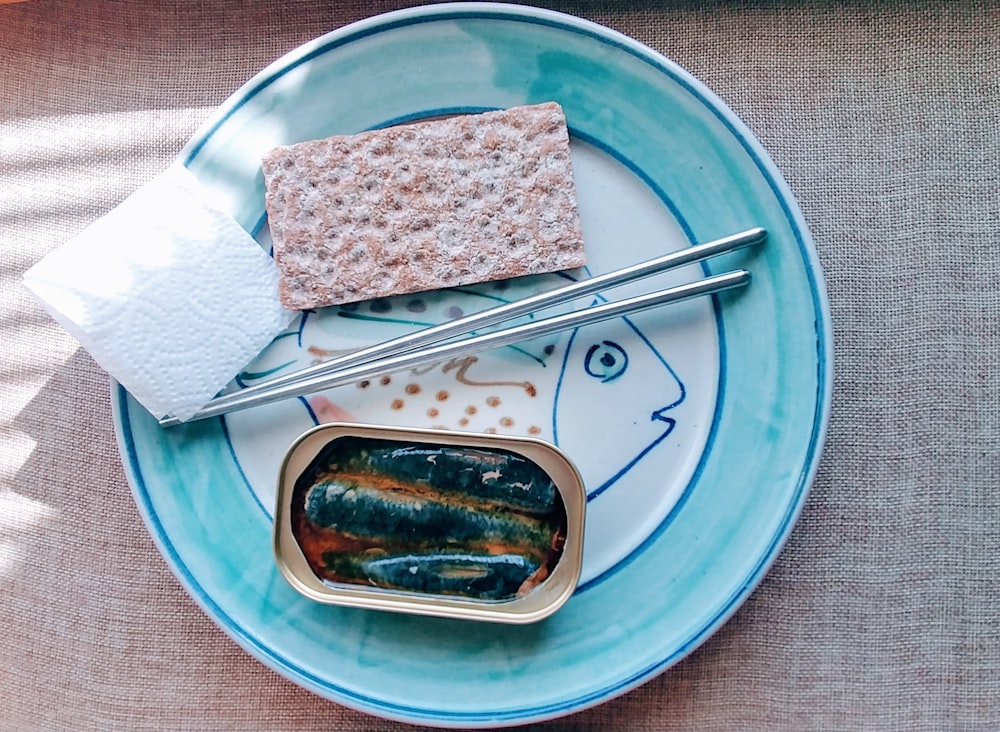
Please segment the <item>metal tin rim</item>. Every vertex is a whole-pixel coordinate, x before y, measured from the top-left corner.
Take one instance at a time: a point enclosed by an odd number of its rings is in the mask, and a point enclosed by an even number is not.
[[[586,493],[581,476],[569,457],[556,446],[538,438],[495,435],[423,428],[400,428],[364,423],[332,422],[313,427],[296,438],[285,453],[278,475],[272,544],[275,560],[281,574],[294,589],[309,599],[321,603],[413,614],[518,624],[533,623],[550,616],[566,602],[576,589],[582,564]],[[317,578],[309,567],[293,533],[290,519],[291,485],[307,463],[330,441],[345,436],[391,439],[426,444],[502,448],[532,460],[552,478],[565,506],[567,530],[564,548],[554,571],[536,589],[522,597],[497,602],[371,589],[361,586],[327,584]]]

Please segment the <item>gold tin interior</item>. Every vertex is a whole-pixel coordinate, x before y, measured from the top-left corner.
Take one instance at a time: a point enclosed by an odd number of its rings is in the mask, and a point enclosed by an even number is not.
[[[581,568],[586,493],[579,473],[564,453],[549,443],[536,439],[425,429],[401,429],[353,423],[330,423],[313,428],[299,437],[287,451],[279,474],[273,539],[275,556],[280,571],[293,588],[315,602],[423,615],[520,624],[535,622],[549,616],[565,603],[577,586]],[[566,516],[565,537],[561,554],[551,572],[542,582],[522,596],[501,600],[483,600],[443,594],[432,594],[324,581],[313,572],[293,529],[292,504],[295,483],[328,444],[343,437],[396,441],[410,445],[444,446],[508,451],[531,461],[549,476],[560,495]]]

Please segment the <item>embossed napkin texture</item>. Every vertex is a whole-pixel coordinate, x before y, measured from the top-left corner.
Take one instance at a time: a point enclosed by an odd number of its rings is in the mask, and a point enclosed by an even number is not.
[[[234,378],[295,316],[278,301],[278,272],[273,260],[234,219],[210,202],[208,192],[184,166],[176,163],[26,272],[23,281],[51,315],[79,341],[92,357],[156,417],[171,414],[186,420]]]
[[[703,646],[661,676],[613,701],[530,730],[908,730],[994,730],[1000,728],[1000,252],[1000,4],[966,0],[894,2],[597,0],[548,4],[611,26],[657,48],[697,75],[747,122],[784,174],[813,232],[828,284],[835,337],[835,398],[828,442],[816,484],[782,554],[747,603]],[[216,105],[277,56],[343,23],[403,5],[379,1],[152,2],[37,0],[0,7],[0,328],[0,431],[0,730],[351,730],[409,732],[417,727],[372,718],[317,697],[263,666],[217,628],[171,575],[138,516],[121,469],[112,428],[107,375],[20,285],[23,272],[163,170]]]

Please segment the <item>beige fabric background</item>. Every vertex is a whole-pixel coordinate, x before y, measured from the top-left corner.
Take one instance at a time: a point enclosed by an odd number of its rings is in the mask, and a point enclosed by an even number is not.
[[[705,81],[751,126],[784,172],[813,230],[828,282],[836,341],[835,400],[828,445],[815,487],[786,549],[762,585],[727,625],[685,661],[646,685],[605,705],[538,727],[545,730],[1000,729],[1000,248],[1000,4],[988,2],[662,2],[609,0],[547,4],[624,31],[670,56]],[[320,699],[277,676],[232,644],[181,590],[145,532],[126,485],[114,442],[107,377],[20,289],[21,272],[166,166],[203,118],[257,69],[299,44],[346,22],[402,5],[390,2],[188,0],[176,2],[36,0],[0,8],[0,498],[0,730],[123,729],[407,730]]]

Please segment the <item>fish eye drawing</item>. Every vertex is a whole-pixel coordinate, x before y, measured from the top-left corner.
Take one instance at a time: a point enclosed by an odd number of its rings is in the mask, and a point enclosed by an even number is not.
[[[613,341],[604,340],[590,346],[586,353],[584,366],[586,373],[605,382],[616,379],[624,373],[628,366],[628,355],[622,347]]]

